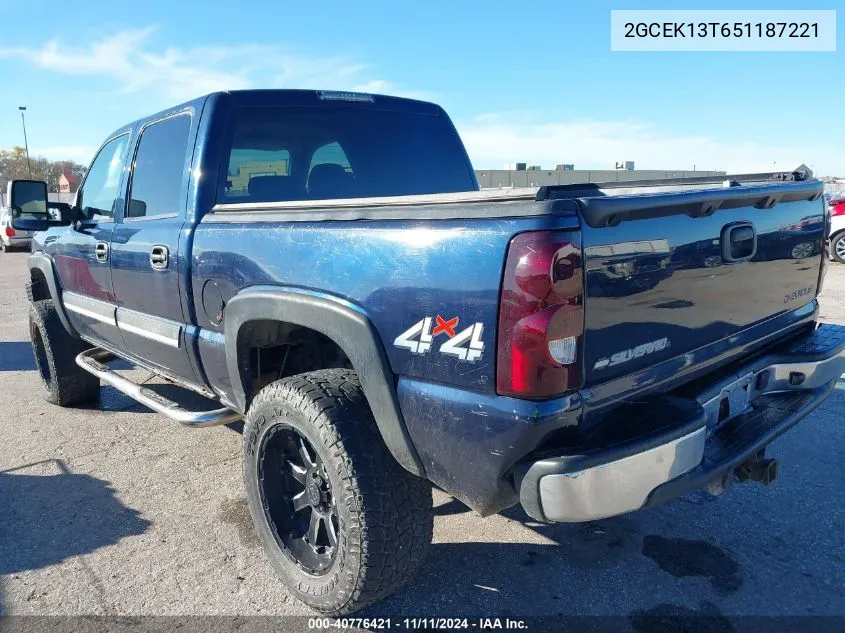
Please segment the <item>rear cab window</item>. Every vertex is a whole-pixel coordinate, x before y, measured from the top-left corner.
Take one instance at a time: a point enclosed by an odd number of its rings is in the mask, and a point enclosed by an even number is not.
[[[433,114],[338,106],[333,107],[247,107],[236,109],[231,118],[224,154],[225,172],[220,180],[217,199],[218,203],[246,203],[314,200],[444,193],[476,190],[476,184],[458,136],[446,118]]]

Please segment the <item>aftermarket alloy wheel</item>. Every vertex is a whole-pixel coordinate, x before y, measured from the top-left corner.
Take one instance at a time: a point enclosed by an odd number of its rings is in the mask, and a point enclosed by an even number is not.
[[[309,606],[331,615],[349,614],[389,595],[404,585],[419,568],[432,537],[433,521],[430,483],[409,473],[400,466],[383,443],[355,372],[345,369],[328,369],[292,376],[266,386],[251,403],[244,428],[244,478],[248,504],[258,536],[273,567],[290,591]]]
[[[333,488],[325,466],[308,439],[286,423],[273,426],[265,437],[258,466],[260,492],[265,515],[284,554],[295,564],[309,574],[318,576],[327,572],[337,553],[339,524],[336,502],[336,492]],[[286,503],[273,503],[283,497]]]

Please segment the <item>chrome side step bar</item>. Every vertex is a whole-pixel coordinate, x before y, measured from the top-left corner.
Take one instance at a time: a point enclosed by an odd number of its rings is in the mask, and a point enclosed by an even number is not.
[[[190,411],[149,388],[138,384],[118,374],[104,363],[117,358],[112,354],[104,349],[94,348],[80,353],[75,360],[80,367],[147,407],[183,425],[199,428],[225,424],[242,419],[242,414],[226,407],[209,411]]]

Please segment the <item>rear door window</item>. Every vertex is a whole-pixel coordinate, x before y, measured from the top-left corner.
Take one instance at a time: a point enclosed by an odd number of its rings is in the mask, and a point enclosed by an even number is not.
[[[187,168],[186,161],[191,124],[191,117],[187,114],[181,114],[146,126],[142,132],[134,162],[127,213],[127,219],[148,218],[179,215],[182,204],[182,187]]]

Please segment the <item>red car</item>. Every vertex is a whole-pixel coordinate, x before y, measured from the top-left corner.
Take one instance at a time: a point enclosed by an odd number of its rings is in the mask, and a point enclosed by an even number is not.
[[[835,260],[841,263],[845,263],[845,196],[838,196],[840,197],[831,198],[828,203],[830,208],[831,219],[830,240],[830,253]]]

